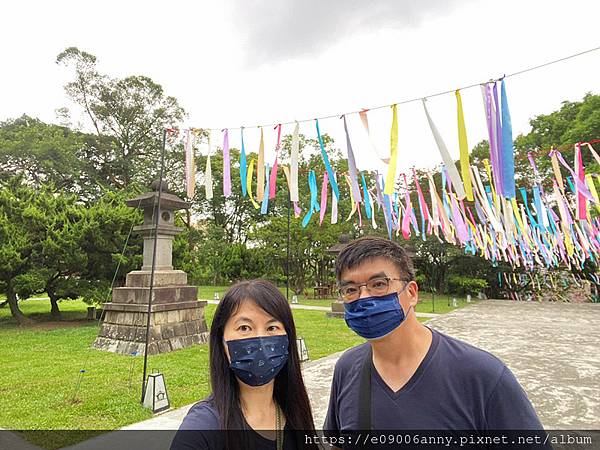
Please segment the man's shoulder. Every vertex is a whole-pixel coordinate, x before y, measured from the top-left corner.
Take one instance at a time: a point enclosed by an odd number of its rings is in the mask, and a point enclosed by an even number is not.
[[[220,421],[215,406],[209,398],[193,405],[188,412],[181,426],[181,429],[186,430],[216,430],[220,428]]]
[[[505,363],[496,356],[489,352],[459,339],[442,333],[433,329],[432,333],[437,333],[439,338],[438,353],[442,358],[448,358],[447,363],[454,367],[454,369],[464,371],[472,375],[479,376],[483,375],[487,377],[491,377],[497,380],[502,374],[506,368]]]
[[[368,353],[370,346],[369,342],[365,342],[365,343],[358,345],[347,350],[341,355],[336,363],[335,367],[335,371],[341,374],[346,373],[353,370],[358,367],[362,367],[364,359]]]

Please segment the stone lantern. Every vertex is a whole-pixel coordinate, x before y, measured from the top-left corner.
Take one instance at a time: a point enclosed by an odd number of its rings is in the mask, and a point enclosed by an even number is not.
[[[152,191],[126,201],[127,206],[142,209],[144,213],[144,223],[133,228],[144,237],[143,252],[143,264],[141,269],[127,273],[125,286],[113,289],[112,302],[104,304],[103,321],[93,347],[104,350],[124,354],[144,354],[147,318],[154,244],[154,216],[158,213],[158,226],[156,236],[156,255],[153,294],[150,316],[150,335],[148,349],[148,354],[164,353],[208,341],[208,334],[204,311],[207,301],[197,301],[197,287],[187,285],[187,274],[183,271],[174,269],[172,265],[172,245],[174,236],[183,230],[174,225],[174,212],[181,209],[186,209],[190,207],[189,203],[168,192],[168,185],[163,180],[160,210],[158,210],[158,181],[152,184]]]

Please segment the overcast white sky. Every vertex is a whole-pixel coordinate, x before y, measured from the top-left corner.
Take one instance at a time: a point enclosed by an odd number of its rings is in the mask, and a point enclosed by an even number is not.
[[[480,82],[600,45],[593,18],[600,17],[599,0],[506,0],[499,2],[480,0],[329,0],[148,1],[21,1],[4,3],[0,37],[3,60],[0,88],[0,121],[26,113],[49,122],[57,122],[54,109],[70,105],[62,88],[71,74],[54,63],[57,53],[72,45],[98,56],[100,71],[115,76],[143,74],[162,84],[167,94],[175,96],[190,115],[183,126],[224,128],[301,120],[383,105]],[[562,100],[580,100],[587,91],[599,93],[600,51],[506,80],[515,136],[528,130],[530,117],[558,109]],[[400,168],[430,166],[442,162],[419,102],[398,106]],[[458,159],[455,97],[451,94],[430,99],[427,104],[452,154]],[[462,91],[470,147],[487,136],[479,87]],[[359,168],[378,168],[357,115],[347,117]],[[391,112],[388,108],[371,113],[369,118],[377,147],[388,153]],[[320,120],[321,131],[335,136],[337,144],[345,151],[341,119]],[[249,128],[246,132],[247,150],[257,151],[258,131]],[[265,127],[267,149],[274,147],[275,131]],[[301,133],[316,135],[313,121],[301,125]],[[231,130],[231,145],[239,146],[239,130]],[[291,124],[282,131],[292,133]],[[84,120],[76,114],[73,121]]]

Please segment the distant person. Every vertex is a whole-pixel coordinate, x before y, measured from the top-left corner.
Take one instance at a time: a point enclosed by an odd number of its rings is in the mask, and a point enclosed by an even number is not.
[[[171,450],[212,449],[284,449],[311,448],[305,445],[304,433],[295,433],[296,430],[308,431],[315,430],[308,397],[301,374],[293,316],[287,300],[272,283],[262,280],[253,280],[239,283],[230,288],[218,305],[210,330],[209,348],[211,396],[191,407],[172,443]]]
[[[363,430],[542,430],[542,426],[526,394],[506,365],[490,353],[429,328],[418,321],[414,309],[418,301],[418,289],[411,260],[402,247],[392,241],[375,237],[363,237],[352,242],[337,256],[336,271],[340,295],[344,302],[346,324],[357,334],[368,341],[346,351],[337,362],[334,372],[329,405],[324,427],[329,436]],[[505,321],[520,320],[506,312]],[[472,323],[474,327],[486,324]]]

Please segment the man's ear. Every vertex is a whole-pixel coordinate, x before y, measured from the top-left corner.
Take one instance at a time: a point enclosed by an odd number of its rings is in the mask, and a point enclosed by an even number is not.
[[[411,281],[406,289],[407,290],[407,294],[411,297],[411,302],[408,304],[414,308],[415,308],[418,302],[418,285],[415,280]]]

